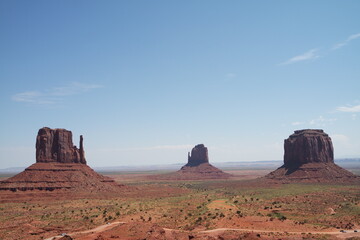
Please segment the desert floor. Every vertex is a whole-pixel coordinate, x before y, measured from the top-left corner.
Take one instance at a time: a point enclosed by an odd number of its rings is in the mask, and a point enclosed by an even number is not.
[[[89,193],[55,191],[51,192],[39,191],[0,192],[0,240],[26,239],[60,239],[63,232],[75,239],[132,239],[263,239],[360,239],[360,234],[353,231],[360,228],[360,184],[277,184],[256,180],[270,171],[268,170],[238,170],[228,172],[235,175],[232,179],[224,180],[183,181],[149,180],[148,176],[159,172],[126,172],[108,173],[108,176],[125,185],[118,193],[87,194]],[[345,234],[339,231],[346,230]]]

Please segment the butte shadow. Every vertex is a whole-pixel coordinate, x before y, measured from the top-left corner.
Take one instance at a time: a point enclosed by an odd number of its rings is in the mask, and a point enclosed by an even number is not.
[[[173,173],[148,176],[151,179],[174,180],[192,180],[213,179],[229,179],[232,175],[224,172],[221,170],[215,167],[209,163],[208,150],[203,144],[198,144],[192,149],[191,153],[192,154],[188,153],[188,163],[179,170]]]
[[[83,146],[83,137],[80,135],[80,149],[73,145],[72,138],[72,132],[65,129],[52,129],[46,127],[39,129],[36,141],[36,163],[27,168],[22,172],[10,178],[0,182],[0,190],[9,190],[14,192],[19,191],[32,191],[39,190],[46,191],[63,190],[75,192],[117,192],[123,185],[118,184],[111,178],[98,174],[86,164],[85,154]]]
[[[284,140],[284,165],[264,177],[266,179],[268,179],[283,182],[323,182],[336,183],[359,182],[360,177],[340,167],[334,163],[334,153],[331,138],[323,130],[317,129],[296,130],[289,138]]]

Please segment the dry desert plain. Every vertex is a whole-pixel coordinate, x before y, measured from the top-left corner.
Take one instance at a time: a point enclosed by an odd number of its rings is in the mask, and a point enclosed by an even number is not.
[[[76,239],[83,240],[98,239],[218,239],[360,239],[360,234],[353,231],[360,228],[360,184],[281,184],[258,179],[272,170],[268,170],[245,170],[227,171],[235,176],[226,180],[199,180],[195,181],[163,180],[154,180],[148,177],[159,172],[116,172],[106,174],[124,185],[119,193],[97,194],[57,191],[20,191],[14,192],[0,191],[0,240],[30,239]],[[3,176],[0,180],[4,180],[7,176]],[[345,229],[345,234],[339,231]]]

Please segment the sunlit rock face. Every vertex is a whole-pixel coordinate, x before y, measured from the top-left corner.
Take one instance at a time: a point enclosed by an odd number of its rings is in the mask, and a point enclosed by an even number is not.
[[[46,127],[39,129],[38,134],[36,140],[36,162],[47,162],[70,163],[79,163],[86,164],[86,162],[83,145],[83,138],[84,137],[80,136],[80,149],[73,145],[72,138],[72,132],[65,129],[51,129]]]
[[[112,179],[106,176],[101,175],[97,173],[86,164],[85,155],[83,145],[83,137],[80,135],[80,149],[73,145],[72,138],[72,132],[65,129],[52,129],[45,127],[39,130],[36,139],[36,162],[27,168],[22,172],[12,177],[0,182],[0,190],[11,191],[15,192],[20,191],[65,191],[88,193],[106,192],[119,192],[124,186],[117,183]]]

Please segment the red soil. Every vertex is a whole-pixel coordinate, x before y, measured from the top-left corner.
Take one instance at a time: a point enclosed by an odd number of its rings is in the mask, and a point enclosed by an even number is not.
[[[39,190],[44,190],[48,191],[59,190],[82,191],[93,192],[97,191],[102,192],[111,192],[116,191],[121,187],[112,179],[97,173],[85,164],[69,163],[35,163],[20,173],[4,181],[0,182],[0,190],[20,191]]]

